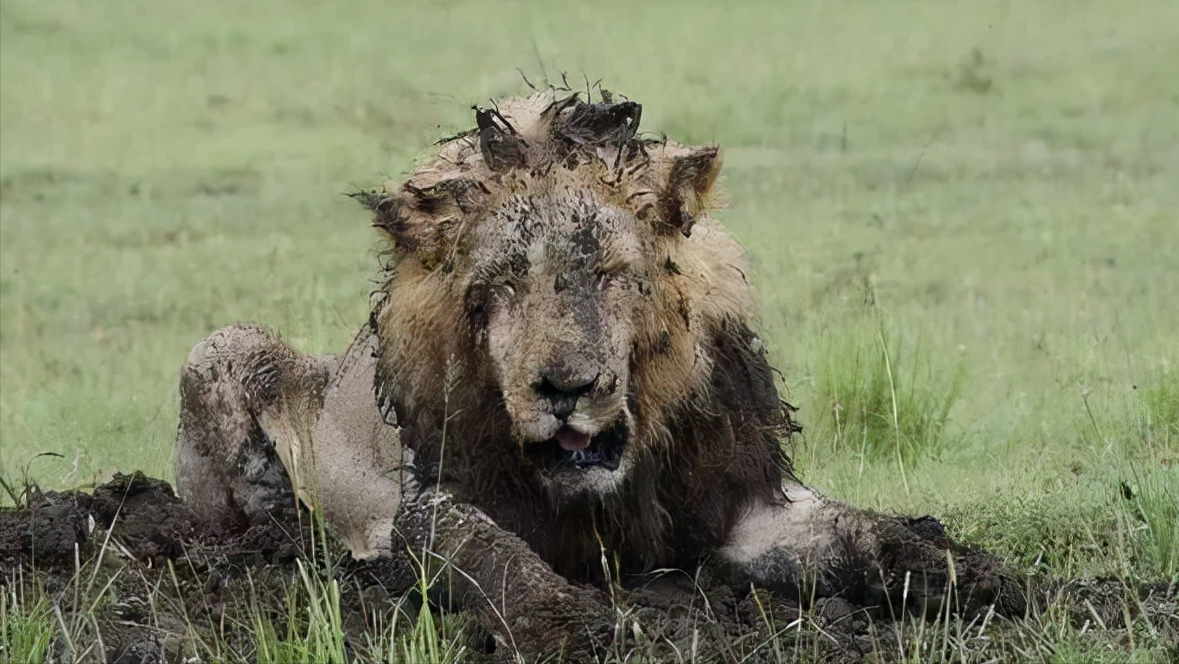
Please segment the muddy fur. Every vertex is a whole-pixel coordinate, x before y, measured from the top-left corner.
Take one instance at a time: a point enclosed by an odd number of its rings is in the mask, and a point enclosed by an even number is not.
[[[373,400],[374,335],[366,326],[341,356],[316,357],[299,354],[272,332],[250,325],[236,325],[217,331],[194,348],[182,370],[180,384],[181,410],[176,449],[177,492],[206,523],[230,530],[292,518],[296,495],[303,505],[314,505],[358,558],[387,554],[391,527],[400,502],[403,460],[397,432],[382,420]]]
[[[524,541],[509,534],[474,507],[454,500],[447,492],[425,491],[405,508],[396,525],[408,551],[424,556],[438,587],[453,606],[460,606],[473,613],[505,652],[533,651],[536,644],[545,644],[546,651],[560,654],[565,661],[590,661],[608,651],[616,617],[605,593],[591,587],[572,583],[535,556]]]
[[[637,132],[642,107],[632,101],[592,103],[548,92],[477,111],[478,132],[453,140],[408,179],[362,197],[374,210],[374,225],[389,234],[391,262],[376,320],[379,337],[377,388],[384,408],[393,410],[420,468],[442,468],[440,480],[460,498],[478,504],[496,523],[520,535],[562,575],[601,582],[600,547],[617,553],[624,571],[689,565],[724,542],[733,523],[754,499],[773,501],[790,466],[779,443],[795,429],[788,406],[779,400],[761,343],[746,322],[752,313],[744,253],[708,216],[720,163],[719,151],[642,138]],[[520,423],[533,417],[537,377],[553,370],[606,377],[624,386],[600,397],[612,414],[586,427],[592,434],[622,418],[629,434],[622,472],[612,473],[610,491],[588,491],[573,500],[555,495],[527,451],[548,436],[532,434]],[[582,268],[608,275],[608,285],[578,289]],[[571,247],[563,240],[584,233],[587,239]],[[447,448],[443,459],[442,424],[446,423]]]

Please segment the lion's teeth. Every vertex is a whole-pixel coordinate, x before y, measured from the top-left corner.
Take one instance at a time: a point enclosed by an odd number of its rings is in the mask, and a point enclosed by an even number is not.
[[[574,452],[570,452],[568,457],[571,462],[577,465],[586,465],[601,464],[603,460],[600,454],[594,451],[588,450],[579,450]]]

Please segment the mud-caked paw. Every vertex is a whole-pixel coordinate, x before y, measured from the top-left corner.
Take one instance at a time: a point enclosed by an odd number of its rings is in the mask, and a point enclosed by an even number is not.
[[[1021,585],[999,558],[983,551],[963,546],[949,538],[940,522],[929,516],[918,518],[881,518],[876,526],[875,551],[860,574],[862,603],[877,605],[885,612],[894,616],[909,614],[934,618],[945,613],[968,614],[994,606],[996,611],[1008,616],[1022,612],[1024,603]]]

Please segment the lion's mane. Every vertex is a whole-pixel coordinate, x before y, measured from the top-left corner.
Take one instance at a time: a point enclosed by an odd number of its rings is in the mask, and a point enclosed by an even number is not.
[[[458,496],[479,506],[503,527],[517,532],[559,572],[570,578],[601,579],[602,546],[616,555],[622,571],[685,563],[722,543],[735,520],[752,500],[779,501],[782,476],[790,469],[781,441],[796,429],[789,405],[780,400],[762,343],[751,330],[752,306],[744,251],[708,215],[718,199],[719,150],[712,146],[695,148],[638,134],[641,106],[604,93],[599,103],[584,102],[578,96],[550,90],[475,110],[479,127],[440,143],[440,149],[405,180],[357,195],[373,212],[373,223],[391,239],[371,321],[380,339],[375,390],[383,414],[402,428],[402,441],[415,451],[418,476],[424,482],[446,482]],[[649,228],[643,252],[651,275],[649,305],[639,318],[631,351],[628,405],[634,421],[630,442],[636,462],[616,492],[576,504],[554,504],[510,436],[511,425],[473,311],[464,294],[471,230],[509,194],[538,190],[592,193],[596,199],[630,211]]]

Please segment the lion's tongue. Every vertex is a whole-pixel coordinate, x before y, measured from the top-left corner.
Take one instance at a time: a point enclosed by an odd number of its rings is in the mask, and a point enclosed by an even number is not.
[[[571,452],[575,452],[583,450],[589,446],[591,437],[568,426],[563,426],[556,432],[555,437],[562,448],[567,451]]]

